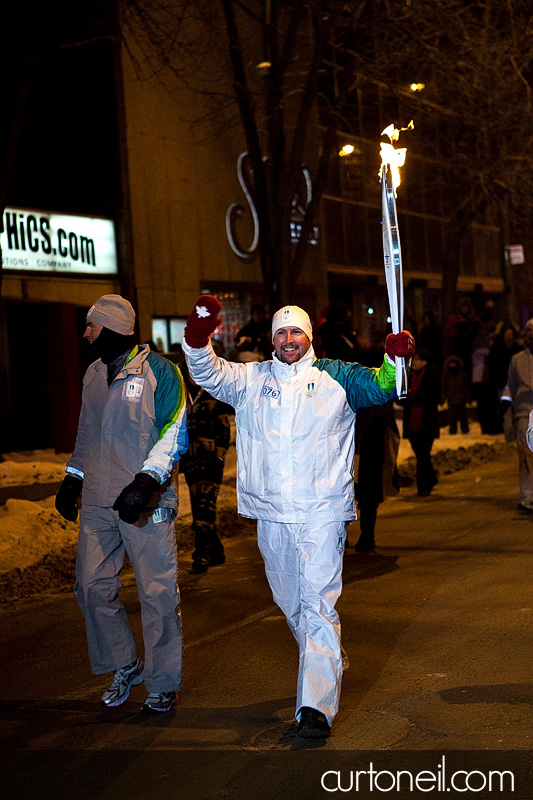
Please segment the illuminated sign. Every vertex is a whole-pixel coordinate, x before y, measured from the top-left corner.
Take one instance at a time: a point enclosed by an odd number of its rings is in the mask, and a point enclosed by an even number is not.
[[[525,263],[524,246],[520,244],[518,245],[509,245],[505,247],[506,260],[508,264],[521,264]]]
[[[3,230],[0,235],[3,269],[7,271],[27,271],[53,273],[117,274],[117,264],[115,232],[113,221],[108,219],[12,208],[6,208],[3,217]]]

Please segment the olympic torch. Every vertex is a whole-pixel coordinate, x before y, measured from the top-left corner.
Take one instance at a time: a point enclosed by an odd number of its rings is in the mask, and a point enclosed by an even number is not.
[[[396,190],[400,182],[400,169],[405,163],[406,148],[394,149],[393,142],[398,140],[400,131],[391,125],[381,133],[389,137],[390,143],[381,142],[381,157],[382,161],[379,174],[382,186],[382,225],[384,264],[390,311],[392,330],[395,334],[402,330],[403,326],[404,305],[401,250],[396,203]],[[397,395],[399,399],[407,397],[408,379],[405,358],[395,357]],[[412,120],[408,127],[400,130],[408,130],[414,127]]]

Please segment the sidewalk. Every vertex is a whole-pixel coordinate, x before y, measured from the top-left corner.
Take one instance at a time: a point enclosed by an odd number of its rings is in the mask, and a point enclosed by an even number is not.
[[[458,433],[454,435],[450,434],[447,426],[440,429],[440,437],[435,440],[432,450],[432,454],[445,450],[457,450],[461,448],[467,448],[482,444],[490,446],[505,444],[504,433],[494,435],[482,434],[479,423],[475,421],[469,421],[470,430],[468,434]],[[406,460],[414,455],[408,440],[402,438],[400,444],[398,459],[398,464],[402,463]],[[400,419],[397,423],[402,436],[402,423]]]
[[[63,477],[65,464],[71,454],[58,454],[52,449],[45,450],[4,453],[5,462],[0,463],[0,505],[4,505],[7,499],[12,498],[31,500],[41,500],[55,494]],[[441,451],[465,449],[479,445],[495,446],[505,443],[503,434],[492,435],[482,434],[478,421],[471,421],[469,434],[458,433],[454,435],[449,434],[447,426],[440,429],[440,438],[435,440],[432,453],[435,454]],[[235,430],[233,423],[232,443],[227,455],[224,476],[224,484],[232,484],[235,480],[236,469]],[[188,492],[183,476],[179,475],[181,512],[186,515],[190,510]],[[401,438],[398,456],[398,466],[413,457],[413,453],[408,440]],[[401,418],[397,423],[402,436],[402,423]]]

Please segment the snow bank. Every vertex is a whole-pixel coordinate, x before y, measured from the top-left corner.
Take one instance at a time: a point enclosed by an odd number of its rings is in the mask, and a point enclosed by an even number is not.
[[[74,545],[77,538],[77,524],[63,520],[54,508],[54,496],[40,502],[15,499],[9,499],[4,506],[0,508],[0,574],[15,568],[24,568],[42,559],[47,552],[58,551],[66,545]]]
[[[64,456],[62,463],[52,463],[47,461],[33,460],[26,462],[16,462],[5,456],[6,460],[0,463],[0,487],[24,486],[37,483],[41,484],[56,483],[60,482],[64,476],[65,472],[65,463],[67,459]]]
[[[19,597],[29,597],[38,592],[71,590],[74,580],[75,549],[78,525],[62,519],[55,509],[53,495],[44,500],[32,501],[10,498],[0,509],[0,603],[12,602]],[[479,427],[474,421],[469,434],[450,435],[446,429],[441,429],[441,438],[435,441],[433,452],[434,465],[441,474],[451,473],[508,454],[514,445],[504,444],[503,435],[489,436],[480,434]],[[37,483],[57,483],[62,480],[68,455],[47,450],[23,453],[4,454],[6,461],[0,464],[0,488],[31,485]],[[217,522],[221,537],[255,534],[255,522],[237,516],[235,483],[236,461],[235,447],[231,445],[227,458],[223,484],[219,494]],[[176,537],[181,560],[186,563],[194,547],[194,535],[190,527],[192,520],[189,493],[184,478],[179,475],[180,510],[176,525]],[[415,474],[415,461],[408,441],[402,439],[398,460],[401,484],[408,487],[413,483]]]

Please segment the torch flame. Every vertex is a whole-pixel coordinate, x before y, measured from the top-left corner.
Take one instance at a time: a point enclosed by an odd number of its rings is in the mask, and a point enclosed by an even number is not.
[[[414,123],[412,119],[406,128],[396,129],[392,124],[382,131],[382,136],[387,135],[391,143],[381,142],[381,148],[380,152],[381,158],[381,164],[379,172],[380,179],[383,170],[387,165],[390,166],[393,185],[395,192],[400,183],[400,167],[404,166],[407,148],[394,149],[393,142],[397,142],[401,131],[410,130],[414,129]]]

